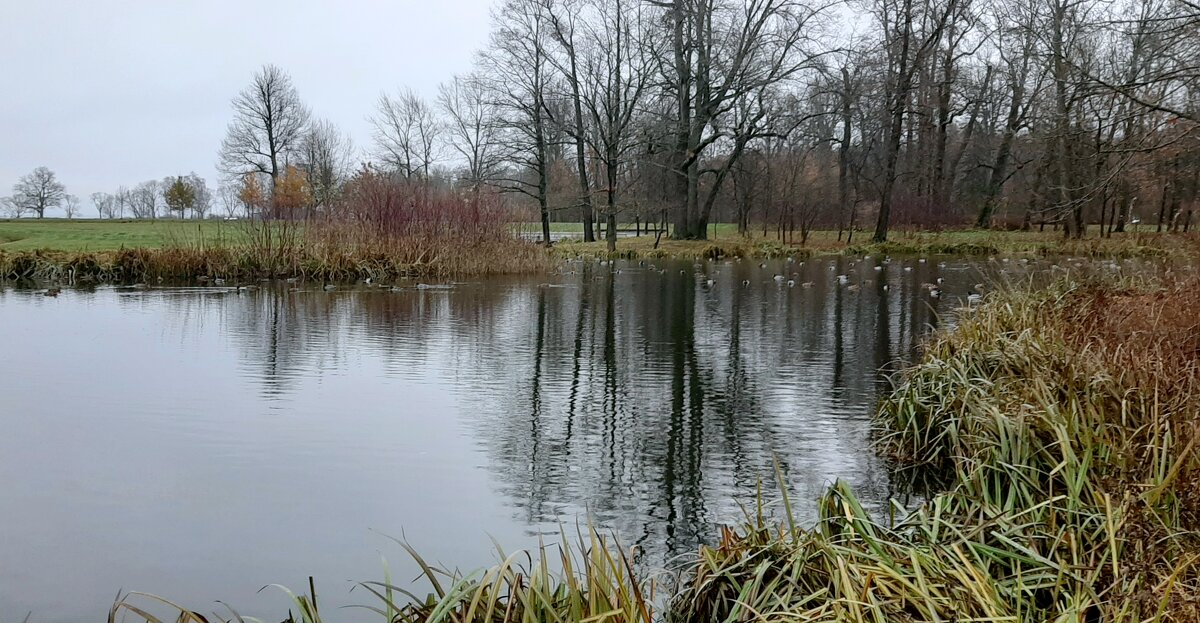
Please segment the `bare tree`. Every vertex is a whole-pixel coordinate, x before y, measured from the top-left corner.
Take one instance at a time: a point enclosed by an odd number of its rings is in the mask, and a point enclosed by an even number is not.
[[[324,209],[335,201],[343,183],[351,172],[354,147],[350,137],[337,128],[334,124],[326,120],[320,120],[311,124],[304,138],[300,155],[300,164],[305,173],[310,187],[311,203],[310,209]]]
[[[464,180],[473,191],[496,178],[500,164],[498,138],[497,108],[480,77],[473,74],[463,76],[456,76],[439,87],[438,105],[445,117],[445,139],[450,148],[466,162]]]
[[[80,206],[80,200],[76,195],[70,194],[65,194],[62,203],[62,208],[67,219],[74,219],[79,214]]]
[[[195,196],[195,200],[192,206],[193,218],[200,219],[205,218],[212,206],[212,194],[207,185],[206,180],[192,171],[185,179],[194,191]]]
[[[115,218],[115,196],[111,194],[102,192],[91,193],[90,198],[100,218],[106,218],[110,219]]]
[[[240,179],[237,183],[229,181],[223,182],[218,186],[217,193],[219,205],[225,218],[230,219],[236,218],[244,209],[244,204],[240,195],[242,185]]]
[[[132,203],[132,191],[124,186],[120,186],[113,195],[114,203],[113,209],[115,218],[124,218],[126,211],[131,209]]]
[[[504,190],[524,194],[537,202],[541,223],[543,245],[551,245],[549,189],[552,162],[553,134],[547,96],[550,91],[550,69],[546,51],[550,34],[543,0],[505,0],[498,11],[489,49],[481,57],[481,76],[486,76],[488,89],[499,110],[499,125],[505,150],[504,159],[511,169],[497,178]]]
[[[46,167],[38,167],[29,174],[22,176],[12,188],[13,194],[9,199],[10,208],[17,217],[26,212],[32,213],[39,219],[44,218],[46,209],[60,207],[66,198],[65,186],[56,180],[55,173]]]
[[[647,48],[649,35],[641,4],[623,0],[592,0],[592,22],[586,30],[585,45],[578,66],[574,83],[582,82],[586,87],[579,92],[592,130],[583,135],[598,165],[601,174],[607,247],[609,251],[615,251],[620,192],[628,183],[622,180],[635,171],[630,165],[638,146],[637,133],[638,113],[651,77],[653,55]],[[590,200],[583,209],[591,210]]]
[[[796,0],[748,0],[741,2],[718,0],[649,0],[664,11],[659,20],[670,30],[663,35],[669,43],[660,63],[666,87],[664,93],[673,103],[673,150],[675,237],[705,239],[713,201],[701,200],[701,168],[710,147],[728,135],[719,122],[738,99],[789,78],[809,65],[810,54],[802,48],[817,11]],[[709,192],[720,190],[720,181],[714,179]]]
[[[286,72],[274,65],[265,65],[255,75],[251,85],[232,100],[234,118],[230,123],[220,149],[220,167],[225,176],[238,178],[247,173],[261,173],[270,177],[272,188],[289,160],[294,157],[301,146],[308,124],[310,114]]]
[[[575,147],[575,159],[579,196],[578,203],[585,242],[595,241],[595,212],[592,199],[592,188],[589,179],[588,161],[585,156],[585,143],[590,129],[585,122],[579,63],[578,31],[584,16],[580,14],[584,7],[583,1],[575,0],[561,0],[560,2],[546,1],[546,13],[550,27],[551,38],[557,43],[563,55],[561,59],[552,54],[546,56],[559,71],[567,86],[567,98],[570,103],[570,120],[564,119],[554,120],[572,140]]]
[[[873,239],[876,243],[886,241],[891,221],[891,212],[898,172],[897,168],[907,112],[916,74],[934,51],[947,25],[957,10],[957,0],[946,0],[940,5],[934,5],[928,0],[877,0],[871,9],[884,39],[884,48],[888,64],[886,85],[887,105],[885,112],[888,120],[878,217]]]
[[[159,183],[153,179],[139,184],[128,192],[127,196],[128,206],[133,217],[139,219],[157,219],[159,200]]]
[[[983,203],[976,224],[983,229],[991,226],[991,220],[1005,183],[1012,175],[1009,165],[1017,135],[1025,126],[1034,101],[1039,93],[1044,72],[1038,72],[1034,66],[1037,41],[1034,11],[1030,0],[1012,0],[996,4],[992,12],[995,25],[994,45],[1003,65],[1002,71],[1007,89],[1008,103],[1003,130],[988,169],[988,176]]]
[[[416,177],[428,179],[435,160],[438,131],[438,123],[432,107],[423,99],[410,89],[404,89],[394,97],[382,93],[377,103],[376,112],[370,119],[374,130],[377,157],[390,167],[409,179]]]

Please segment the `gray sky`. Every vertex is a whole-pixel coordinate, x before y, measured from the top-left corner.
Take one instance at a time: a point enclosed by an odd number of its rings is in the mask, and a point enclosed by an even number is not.
[[[486,44],[491,0],[350,0],[334,1],[156,0],[0,0],[0,195],[8,195],[18,177],[41,165],[53,169],[71,194],[81,196],[85,215],[95,215],[88,195],[195,170],[215,190],[217,150],[231,115],[229,102],[263,63],[274,63],[287,70],[316,117],[326,117],[352,136],[358,149],[370,146],[369,115],[380,92],[407,86],[432,99],[439,82],[469,69],[474,52]]]

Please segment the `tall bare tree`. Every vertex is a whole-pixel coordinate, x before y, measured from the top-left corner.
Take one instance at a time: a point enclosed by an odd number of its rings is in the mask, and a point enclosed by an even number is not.
[[[234,118],[230,123],[220,149],[219,166],[226,177],[239,178],[248,173],[259,173],[269,177],[273,188],[289,160],[294,159],[301,146],[309,122],[310,112],[300,97],[289,75],[277,66],[267,64],[255,74],[251,84],[232,100]]]
[[[32,213],[39,219],[44,218],[46,209],[61,207],[66,198],[65,186],[57,180],[55,173],[46,167],[37,167],[34,171],[20,178],[12,188],[14,194],[9,198],[10,208],[17,217],[26,212]]]
[[[376,107],[376,112],[370,119],[374,132],[377,156],[382,162],[408,179],[419,178],[428,179],[437,155],[436,151],[439,129],[439,124],[433,109],[426,101],[410,89],[403,89],[395,96],[381,94]]]
[[[143,219],[157,219],[160,195],[158,182],[153,180],[140,183],[127,193],[128,208],[134,218]]]
[[[957,10],[957,0],[942,0],[937,4],[930,0],[876,0],[870,9],[882,35],[887,65],[887,77],[885,81],[887,128],[878,215],[873,239],[876,243],[886,241],[891,222],[891,214],[898,172],[897,167],[906,118],[916,75],[936,49],[946,27]]]
[[[351,173],[353,167],[354,147],[350,137],[335,126],[332,122],[322,119],[311,123],[303,139],[299,156],[299,164],[304,171],[310,188],[311,204],[310,209],[322,209],[332,205],[339,195],[342,186]]]
[[[738,99],[791,77],[810,64],[810,52],[801,47],[809,38],[813,17],[819,12],[812,7],[794,0],[647,0],[663,11],[660,20],[668,28],[661,66],[666,89],[664,94],[673,102],[673,192],[675,236],[681,238],[706,238],[712,202],[701,202],[701,165],[713,144],[728,136],[718,123]],[[709,188],[720,189],[719,181]]]
[[[113,194],[102,192],[91,193],[90,198],[100,218],[115,218],[115,197]]]
[[[617,235],[617,218],[621,203],[621,192],[633,182],[627,178],[635,172],[631,164],[638,147],[638,116],[651,76],[653,53],[648,49],[649,35],[641,4],[627,0],[592,0],[589,9],[590,23],[586,29],[581,53],[574,61],[575,83],[586,85],[578,90],[578,102],[586,113],[591,130],[582,135],[599,169],[603,199],[607,250],[615,252]],[[584,207],[585,211],[592,209],[590,200]]]
[[[556,120],[574,142],[576,170],[579,189],[579,205],[584,242],[595,241],[594,212],[588,162],[584,154],[589,130],[583,112],[583,89],[581,85],[580,68],[579,31],[581,25],[586,26],[582,12],[586,6],[581,0],[546,0],[545,5],[552,39],[557,43],[562,53],[561,60],[554,54],[547,55],[550,62],[557,67],[567,86],[567,98],[570,103],[570,119]]]
[[[495,23],[489,48],[481,57],[481,76],[486,76],[488,91],[496,104],[508,170],[497,178],[503,189],[525,195],[536,201],[540,218],[543,244],[551,245],[549,191],[554,143],[554,135],[548,101],[551,90],[551,69],[547,49],[550,42],[550,29],[544,0],[505,0],[495,13]]]
[[[480,76],[472,74],[453,77],[449,82],[440,85],[437,103],[445,119],[445,141],[452,151],[465,162],[465,174],[461,177],[472,190],[477,190],[494,179],[498,172],[500,151],[497,107]]]
[[[79,214],[80,208],[80,201],[78,196],[71,194],[66,194],[63,199],[62,204],[62,208],[67,219],[74,219]]]

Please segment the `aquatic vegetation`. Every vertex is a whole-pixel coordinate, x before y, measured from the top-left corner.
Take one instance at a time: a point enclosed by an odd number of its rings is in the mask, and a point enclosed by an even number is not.
[[[406,543],[398,542],[417,562],[429,591],[423,598],[415,592],[418,588],[397,586],[386,572],[383,581],[363,582],[356,587],[372,596],[362,607],[390,623],[541,623],[545,622],[646,623],[654,621],[655,582],[637,578],[628,555],[590,524],[572,539],[564,530],[559,545],[544,545],[535,551],[507,553],[497,544],[496,553],[500,562],[491,567],[468,573],[440,569],[428,563]],[[144,623],[160,623],[170,620],[180,623],[205,623],[215,620],[236,623],[255,621],[228,608],[228,619],[216,614],[208,617],[153,595],[133,593],[119,596],[110,613],[109,623],[115,623],[117,614],[131,616]],[[307,593],[297,594],[283,587],[273,587],[285,592],[294,608],[284,623],[320,623],[324,621],[312,578]],[[176,619],[161,619],[147,610],[146,604],[170,607]]]

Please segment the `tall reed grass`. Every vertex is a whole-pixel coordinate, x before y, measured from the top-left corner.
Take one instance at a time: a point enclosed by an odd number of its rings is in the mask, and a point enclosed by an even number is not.
[[[1195,622],[1200,616],[1200,278],[1158,285],[1062,284],[1037,292],[1003,292],[961,317],[955,330],[938,334],[878,409],[879,449],[903,471],[945,474],[942,490],[928,492],[924,502],[895,522],[868,514],[845,483],[835,483],[819,501],[819,521],[810,528],[796,526],[784,488],[784,524],[768,520],[760,504],[742,527],[722,529],[717,544],[700,548],[665,599],[655,599],[653,585],[637,575],[618,545],[592,531],[577,543],[508,557],[491,569],[464,575],[433,570],[416,555],[434,592],[422,598],[389,582],[363,585],[374,595],[381,620],[406,623],[543,621],[582,622],[916,622]]]

